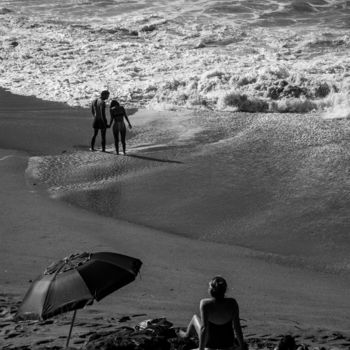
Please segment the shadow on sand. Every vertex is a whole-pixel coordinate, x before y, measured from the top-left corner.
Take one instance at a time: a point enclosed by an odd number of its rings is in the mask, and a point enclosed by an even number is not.
[[[128,157],[131,157],[145,160],[149,160],[159,162],[170,163],[183,164],[183,162],[179,161],[172,160],[162,159],[151,157],[138,155],[132,154],[127,154]]]
[[[167,163],[184,164],[183,162],[174,160],[164,159],[157,158],[146,156],[139,155],[133,154],[129,154],[129,152],[126,156],[139,159]],[[90,150],[88,146],[84,145],[73,145],[74,149],[78,150],[82,150],[86,151]],[[95,149],[94,153],[95,152],[99,152],[104,153],[115,155],[117,154],[113,151],[111,151],[105,150],[107,151],[103,152],[99,149]],[[65,152],[67,151],[62,151]]]

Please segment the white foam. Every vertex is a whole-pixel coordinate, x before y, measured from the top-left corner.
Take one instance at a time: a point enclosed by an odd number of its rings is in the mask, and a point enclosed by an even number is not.
[[[37,180],[42,180],[41,174],[42,175],[41,165],[43,161],[43,158],[41,157],[36,156],[34,157],[30,157],[28,161],[28,164],[26,170],[26,175],[30,177]]]
[[[9,158],[14,157],[14,155],[7,155],[2,157],[1,156],[0,161],[3,161]]]
[[[331,97],[333,101],[330,103],[328,108],[326,108],[322,114],[323,119],[350,119],[350,94],[346,93],[341,93],[343,94],[336,94]]]
[[[334,93],[349,94],[350,86],[343,83],[344,74],[350,66],[350,39],[346,30],[314,27],[288,27],[258,28],[233,21],[229,14],[219,19],[212,14],[202,21],[200,5],[211,8],[211,3],[202,1],[183,9],[176,17],[173,6],[167,3],[154,13],[155,4],[150,4],[146,11],[136,9],[131,17],[128,11],[113,15],[102,23],[105,18],[98,15],[80,24],[77,15],[68,22],[28,17],[11,12],[1,16],[0,31],[1,64],[0,69],[0,85],[18,93],[37,96],[49,100],[66,102],[71,105],[85,106],[106,87],[123,102],[130,106],[165,109],[182,107],[196,109],[200,108],[248,110],[252,112],[265,110],[266,103],[269,111],[288,112],[292,111],[305,112],[315,109],[334,107],[339,99],[316,95],[316,87],[326,83]],[[302,97],[285,94],[277,97],[277,102],[268,94],[281,79],[290,85],[304,90]],[[228,95],[239,95],[249,101],[244,108],[234,105]],[[45,13],[64,11],[55,2],[55,6],[39,9]],[[153,11],[152,17],[146,14]],[[140,2],[138,6],[147,6]],[[87,2],[81,5],[92,5]]]

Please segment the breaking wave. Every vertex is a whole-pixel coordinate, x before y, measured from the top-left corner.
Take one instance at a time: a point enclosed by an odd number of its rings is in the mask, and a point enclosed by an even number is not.
[[[17,93],[34,95],[43,99],[66,102],[71,105],[87,106],[102,89],[107,88],[127,106],[165,109],[179,108],[246,111],[251,112],[305,112],[322,111],[326,118],[349,117],[350,109],[344,101],[350,97],[350,80],[348,72],[350,65],[350,39],[347,21],[349,10],[346,1],[241,1],[234,5],[230,2],[190,1],[184,5],[174,1],[148,2],[140,1],[129,3],[111,0],[102,4],[98,1],[10,1],[0,0],[0,51],[0,85]]]

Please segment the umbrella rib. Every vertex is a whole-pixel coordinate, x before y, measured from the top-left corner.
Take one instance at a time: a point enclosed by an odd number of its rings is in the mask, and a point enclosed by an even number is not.
[[[52,285],[53,281],[57,278],[56,277],[60,271],[64,268],[65,264],[65,261],[55,272],[53,278],[51,280],[46,294],[45,297],[43,304],[43,306],[45,306],[47,302],[47,299],[50,294],[50,292]],[[40,317],[42,318],[42,314]]]

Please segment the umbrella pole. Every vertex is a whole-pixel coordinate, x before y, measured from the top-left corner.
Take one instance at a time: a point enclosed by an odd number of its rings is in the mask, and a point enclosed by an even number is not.
[[[68,348],[70,340],[73,327],[77,311],[78,310],[74,310],[74,311],[70,327],[69,333],[66,344],[66,349]]]

